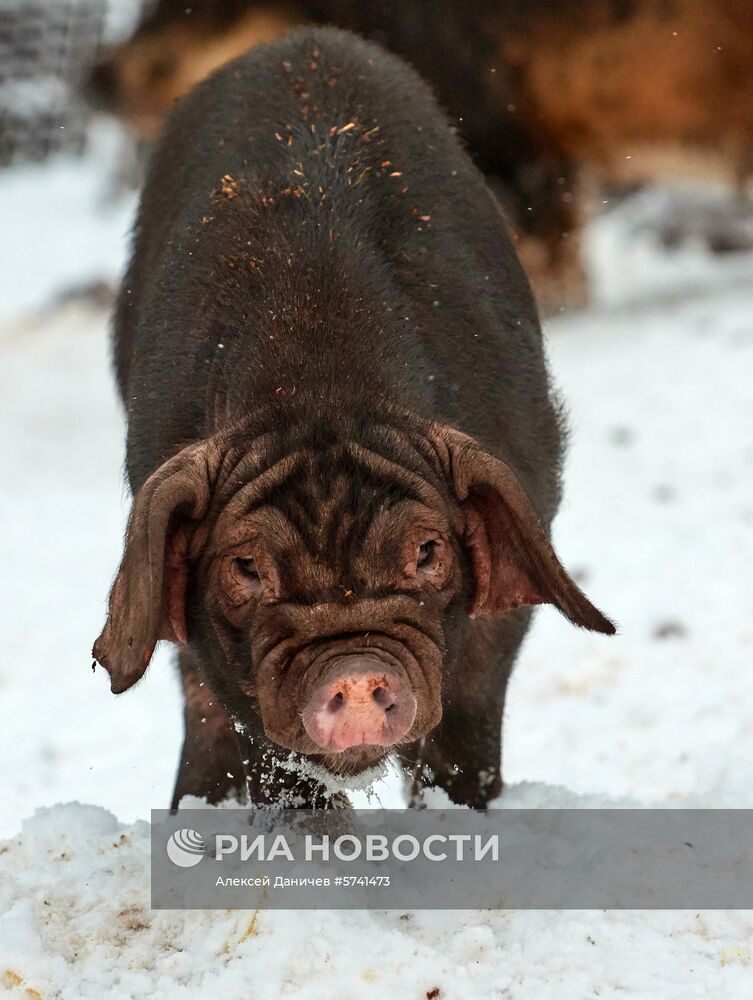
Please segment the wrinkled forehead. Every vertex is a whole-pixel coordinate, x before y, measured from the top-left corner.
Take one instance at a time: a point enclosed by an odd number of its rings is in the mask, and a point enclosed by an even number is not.
[[[216,542],[222,536],[230,545],[255,515],[265,518],[268,528],[283,533],[289,525],[312,553],[326,562],[328,554],[341,550],[346,539],[355,545],[362,543],[375,522],[390,512],[394,522],[409,520],[419,510],[433,516],[433,525],[439,529],[451,527],[452,514],[446,493],[430,469],[411,468],[396,458],[385,455],[357,442],[345,442],[322,448],[302,448],[280,457],[270,464],[253,463],[243,471],[241,461],[232,476],[232,481],[225,489],[214,532]]]

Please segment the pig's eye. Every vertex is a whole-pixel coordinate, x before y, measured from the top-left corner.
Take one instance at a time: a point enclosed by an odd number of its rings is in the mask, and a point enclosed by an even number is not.
[[[235,562],[244,577],[250,580],[258,581],[259,577],[254,558],[249,556],[250,557],[236,557]]]
[[[252,600],[262,600],[265,588],[271,592],[274,588],[274,581],[273,576],[268,569],[263,582],[260,568],[252,555],[238,555],[230,558],[226,563],[223,559],[223,579],[226,598],[231,607],[239,607]]]
[[[419,570],[428,568],[433,559],[436,547],[436,541],[430,540],[420,545],[418,552],[417,561],[416,565]]]

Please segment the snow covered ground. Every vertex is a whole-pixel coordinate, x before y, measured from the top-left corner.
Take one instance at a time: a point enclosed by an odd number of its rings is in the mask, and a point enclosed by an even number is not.
[[[0,666],[0,835],[8,838],[0,847],[0,997],[186,998],[220,994],[228,998],[438,997],[442,1000],[739,997],[752,993],[753,916],[747,913],[509,912],[417,913],[150,912],[148,900],[148,810],[168,802],[181,735],[177,685],[165,650],[138,687],[118,699],[110,694],[103,671],[92,675],[89,648],[101,625],[127,503],[121,484],[122,422],[108,369],[105,310],[79,303],[50,309],[53,298],[70,286],[117,275],[133,199],[108,202],[100,157],[0,173],[0,322],[0,446],[4,472],[0,494],[0,611],[3,639]],[[590,310],[547,322],[552,368],[571,409],[573,439],[556,539],[560,553],[598,603],[621,624],[614,640],[577,632],[551,610],[542,609],[521,656],[510,693],[505,733],[505,806],[607,805],[617,797],[644,803],[753,807],[753,445],[753,258],[743,255],[712,259],[699,245],[663,253],[643,224],[654,202],[646,195],[593,220],[588,243],[597,296]],[[375,790],[385,806],[400,801],[394,778]]]

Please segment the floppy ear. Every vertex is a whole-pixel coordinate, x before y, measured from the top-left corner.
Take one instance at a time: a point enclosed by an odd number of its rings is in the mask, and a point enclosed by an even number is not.
[[[93,648],[93,655],[110,673],[112,692],[119,693],[131,687],[143,674],[150,661],[158,639],[187,642],[184,601],[188,575],[188,547],[193,527],[207,512],[220,457],[216,444],[211,440],[187,447],[156,470],[135,496],[130,516],[123,558],[110,594],[107,621]],[[176,526],[174,516],[182,513],[187,521]]]
[[[615,634],[615,626],[591,604],[562,566],[523,489],[509,466],[484,450],[470,437],[454,430],[439,428],[438,433],[447,448],[453,486],[465,514],[465,544],[471,557],[475,582],[475,591],[469,611],[471,618],[493,611],[506,611],[524,605],[552,604],[573,623],[584,628],[607,634]]]

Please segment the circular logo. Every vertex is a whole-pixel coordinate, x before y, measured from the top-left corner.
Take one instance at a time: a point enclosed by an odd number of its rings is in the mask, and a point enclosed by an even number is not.
[[[166,843],[166,853],[171,862],[177,866],[184,868],[193,867],[199,863],[204,856],[206,848],[203,839],[197,831],[187,828],[174,831]]]

